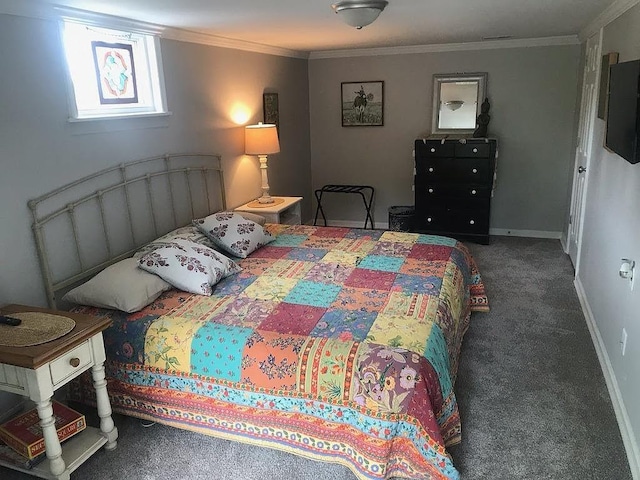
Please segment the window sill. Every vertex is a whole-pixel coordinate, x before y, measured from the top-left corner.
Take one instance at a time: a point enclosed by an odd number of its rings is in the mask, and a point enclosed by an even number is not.
[[[169,125],[169,118],[173,112],[167,112],[157,113],[144,113],[116,115],[107,117],[68,118],[66,129],[73,135],[77,135],[125,131],[134,129],[167,128]]]

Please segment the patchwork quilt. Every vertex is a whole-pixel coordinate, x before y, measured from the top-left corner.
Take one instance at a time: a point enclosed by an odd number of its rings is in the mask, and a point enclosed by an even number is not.
[[[220,437],[280,449],[312,458],[344,464],[360,479],[406,478],[415,479],[455,479],[460,478],[445,447],[460,441],[460,419],[453,389],[462,339],[472,311],[489,310],[480,275],[465,245],[449,238],[409,233],[328,227],[267,225],[277,240],[239,261],[242,271],[217,283],[211,296],[194,295],[172,289],[135,315],[83,306],[77,311],[112,318],[114,323],[104,334],[107,357],[108,389],[114,411]],[[86,377],[72,385],[72,398],[89,403],[95,402],[90,378]]]

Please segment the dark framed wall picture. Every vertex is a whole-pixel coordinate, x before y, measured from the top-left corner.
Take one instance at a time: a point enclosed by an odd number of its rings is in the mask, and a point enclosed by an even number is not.
[[[275,124],[279,133],[279,114],[278,93],[263,93],[263,116],[265,124]]]
[[[341,82],[341,101],[342,123],[342,127],[363,126],[383,126],[384,122],[384,81],[363,81],[359,82]]]
[[[132,45],[123,43],[110,43],[99,41],[91,41],[93,54],[100,104],[138,104],[138,97],[136,77]]]
[[[607,114],[609,78],[610,74],[610,66],[618,63],[619,54],[616,52],[612,52],[602,56],[601,72],[599,88],[598,109],[598,118],[606,120]]]

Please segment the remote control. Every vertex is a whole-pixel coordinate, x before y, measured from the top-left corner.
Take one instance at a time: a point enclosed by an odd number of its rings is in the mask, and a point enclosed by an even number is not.
[[[10,326],[17,326],[21,324],[22,320],[17,318],[1,315],[0,316],[0,324],[2,324]]]

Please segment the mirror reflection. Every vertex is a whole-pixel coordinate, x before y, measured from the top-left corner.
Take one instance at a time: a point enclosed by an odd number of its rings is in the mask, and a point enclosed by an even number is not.
[[[458,74],[434,75],[433,128],[433,133],[472,133],[476,127],[477,117],[480,113],[480,106],[485,96],[487,73],[477,73],[475,74]]]

